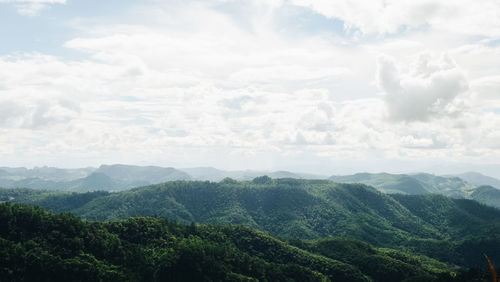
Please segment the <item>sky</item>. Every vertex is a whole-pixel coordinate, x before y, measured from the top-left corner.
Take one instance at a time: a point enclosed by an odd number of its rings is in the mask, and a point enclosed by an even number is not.
[[[436,172],[498,169],[500,161],[500,0],[465,1],[353,0],[164,0],[0,0],[0,166],[35,166],[80,167],[117,163],[182,167],[212,166],[223,169],[289,170],[325,174],[339,174],[363,171],[409,172],[418,170]]]

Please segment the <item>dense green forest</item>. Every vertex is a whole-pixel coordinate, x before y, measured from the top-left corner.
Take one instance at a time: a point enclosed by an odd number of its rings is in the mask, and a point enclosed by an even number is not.
[[[377,248],[356,240],[341,238],[331,238],[316,240],[294,240],[288,243],[257,230],[242,226],[221,226],[194,224],[185,225],[176,223],[164,218],[138,217],[109,222],[95,222],[83,220],[69,213],[54,214],[41,208],[3,202],[0,206],[0,276],[2,281],[487,281],[487,270],[457,270],[435,260],[394,250]]]
[[[396,249],[424,255],[458,266],[475,267],[484,266],[483,252],[489,254],[493,261],[500,261],[500,211],[470,200],[454,199],[438,195],[387,195],[363,184],[339,184],[324,180],[273,179],[260,176],[252,181],[239,182],[228,178],[220,182],[182,181],[169,182],[115,193],[102,192],[74,193],[39,191],[24,189],[0,189],[0,201],[17,202],[40,206],[55,212],[68,211],[90,220],[115,220],[138,216],[163,217],[185,223],[195,222],[217,224],[241,224],[268,232],[274,236],[290,239],[316,239],[334,236],[353,238],[376,246]]]

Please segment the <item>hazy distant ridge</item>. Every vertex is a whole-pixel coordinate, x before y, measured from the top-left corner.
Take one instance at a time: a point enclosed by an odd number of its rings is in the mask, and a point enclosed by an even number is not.
[[[182,180],[197,180],[218,182],[226,178],[242,181],[252,180],[257,177],[265,175],[277,179],[282,178],[305,179],[328,179],[341,183],[363,183],[374,187],[380,191],[387,193],[399,193],[411,195],[417,195],[435,193],[457,198],[473,199],[484,204],[500,208],[500,197],[498,192],[494,187],[500,187],[500,180],[474,172],[465,173],[457,175],[441,176],[426,173],[406,174],[372,173],[359,173],[351,175],[335,176],[328,177],[321,175],[283,171],[273,171],[238,170],[232,171],[222,170],[211,167],[184,168],[180,169],[168,167],[113,164],[115,165],[102,165],[98,168],[63,169],[50,167],[42,167],[30,169],[24,168],[0,168],[0,187],[11,188],[22,187],[36,189],[73,191],[93,191],[97,190],[110,191],[117,191],[171,181]],[[483,185],[491,188],[486,187],[476,190]]]
[[[122,164],[115,164],[113,165],[102,165],[98,168],[66,169],[47,167],[36,168],[32,169],[22,168],[0,168],[0,187],[11,188],[17,188],[19,187],[37,189],[79,191],[90,191],[97,190],[114,191],[178,180],[187,180],[220,181],[226,178],[230,178],[238,180],[250,180],[256,177],[266,175],[276,178],[319,179],[326,179],[326,176],[302,173],[296,173],[285,171],[278,171],[274,172],[246,170],[236,171],[227,171],[209,167],[204,167],[177,169],[169,167],[124,165]]]
[[[358,173],[358,174],[343,176],[333,176],[328,179],[336,182],[345,183],[361,183],[375,187],[378,190],[385,193],[392,193],[412,195],[435,194],[439,194],[455,198],[472,199],[484,204],[498,208],[500,208],[500,191],[490,186],[484,185],[496,179],[482,175],[478,173],[474,173],[476,181],[474,183],[470,183],[459,177],[455,176],[439,176],[425,173],[411,174],[399,174],[377,173],[373,174],[369,173]]]

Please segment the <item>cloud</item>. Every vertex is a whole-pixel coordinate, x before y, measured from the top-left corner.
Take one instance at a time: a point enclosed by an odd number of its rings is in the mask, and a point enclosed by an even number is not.
[[[500,8],[500,2],[493,0],[472,1],[468,0],[446,1],[429,0],[423,1],[401,0],[375,0],[371,1],[355,0],[342,0],[338,1],[320,0],[292,0],[295,5],[307,7],[316,12],[330,18],[334,18],[342,20],[347,31],[354,32],[358,31],[364,34],[378,34],[397,33],[409,28],[411,29],[428,28],[462,34],[477,35],[496,37],[500,35],[500,19],[497,12]]]
[[[0,3],[12,3],[16,6],[18,13],[24,16],[36,16],[38,13],[49,5],[54,4],[66,4],[66,0],[0,0]]]
[[[30,118],[26,120],[23,126],[27,128],[34,129],[38,129],[60,124],[67,125],[73,119],[77,117],[80,113],[79,107],[68,101],[49,101],[43,100],[37,102],[31,110],[29,114]]]
[[[15,102],[6,100],[2,101],[0,99],[0,128],[12,128],[35,129],[43,129],[61,124],[66,125],[80,114],[80,108],[71,101],[63,100],[57,101],[41,100],[33,102],[23,103]]]
[[[480,95],[482,99],[493,100],[498,100],[500,97],[499,98],[500,88],[500,75],[494,75],[490,76],[482,77],[471,82],[471,86],[478,92],[478,95]]]
[[[377,78],[379,87],[385,92],[385,100],[390,119],[397,121],[404,121],[408,122],[417,121],[427,121],[432,118],[458,114],[463,111],[464,103],[457,97],[468,90],[468,82],[463,72],[450,57],[443,55],[437,59],[426,53],[419,55],[409,67],[409,69],[405,74],[398,69],[394,60],[386,56],[379,57]]]
[[[403,136],[401,139],[401,145],[405,147],[414,148],[424,148],[429,147],[434,145],[434,143],[432,139],[428,138],[415,138],[415,137],[411,135],[406,135],[408,136]]]
[[[22,120],[23,112],[26,112],[25,111],[24,107],[18,104],[11,101],[0,101],[0,127],[13,125],[22,124]]]
[[[441,38],[445,31],[433,32],[423,28],[422,32],[427,36],[402,34],[357,42],[348,35],[342,38],[327,33],[297,34],[288,26],[281,26],[273,20],[290,1],[276,2],[271,8],[247,6],[254,10],[236,9],[240,2],[225,1],[209,4],[204,1],[176,1],[174,9],[160,0],[158,6],[132,9],[148,19],[130,15],[134,25],[113,22],[113,18],[91,21],[75,21],[79,32],[63,46],[76,56],[50,56],[38,53],[18,53],[0,57],[0,139],[2,158],[36,160],[41,164],[57,155],[61,164],[70,159],[92,159],[94,163],[109,162],[151,163],[182,166],[207,164],[227,167],[239,162],[239,167],[284,164],[293,155],[299,165],[307,159],[319,169],[335,160],[358,160],[394,158],[425,159],[431,155],[448,160],[465,159],[469,156],[499,158],[498,141],[499,116],[490,102],[487,115],[479,105],[487,95],[493,102],[498,85],[497,51],[486,43],[478,43],[481,47],[452,49],[467,40],[457,35]],[[437,20],[444,11],[429,4],[430,14],[425,13],[425,7],[416,10],[413,20],[371,18],[373,24],[359,15],[346,23],[354,33],[359,32],[390,32],[401,29],[401,23],[408,21],[417,28]],[[407,56],[425,48],[450,54],[439,57],[423,54],[412,59]],[[470,92],[479,97],[471,110],[464,106]],[[356,13],[373,13],[358,4]],[[395,58],[381,57],[377,63],[376,56],[381,53],[391,54]],[[311,17],[310,10],[295,7],[297,13],[305,12]],[[258,13],[262,9],[268,13],[264,18]]]
[[[248,95],[243,95],[232,98],[228,98],[224,99],[219,103],[230,110],[241,111],[246,104],[250,103],[255,102],[255,100],[252,96]]]

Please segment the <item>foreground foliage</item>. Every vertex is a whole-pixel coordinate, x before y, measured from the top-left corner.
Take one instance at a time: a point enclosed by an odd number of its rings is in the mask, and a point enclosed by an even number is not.
[[[336,238],[309,241],[295,240],[292,245],[272,237],[266,233],[242,226],[184,225],[175,223],[163,218],[149,218],[141,217],[112,222],[91,222],[82,220],[69,213],[52,214],[40,208],[8,203],[2,203],[0,207],[0,276],[3,281],[295,281],[465,281],[465,277],[479,279],[488,273],[453,272],[444,264],[432,259],[388,249],[379,249],[355,240]]]

